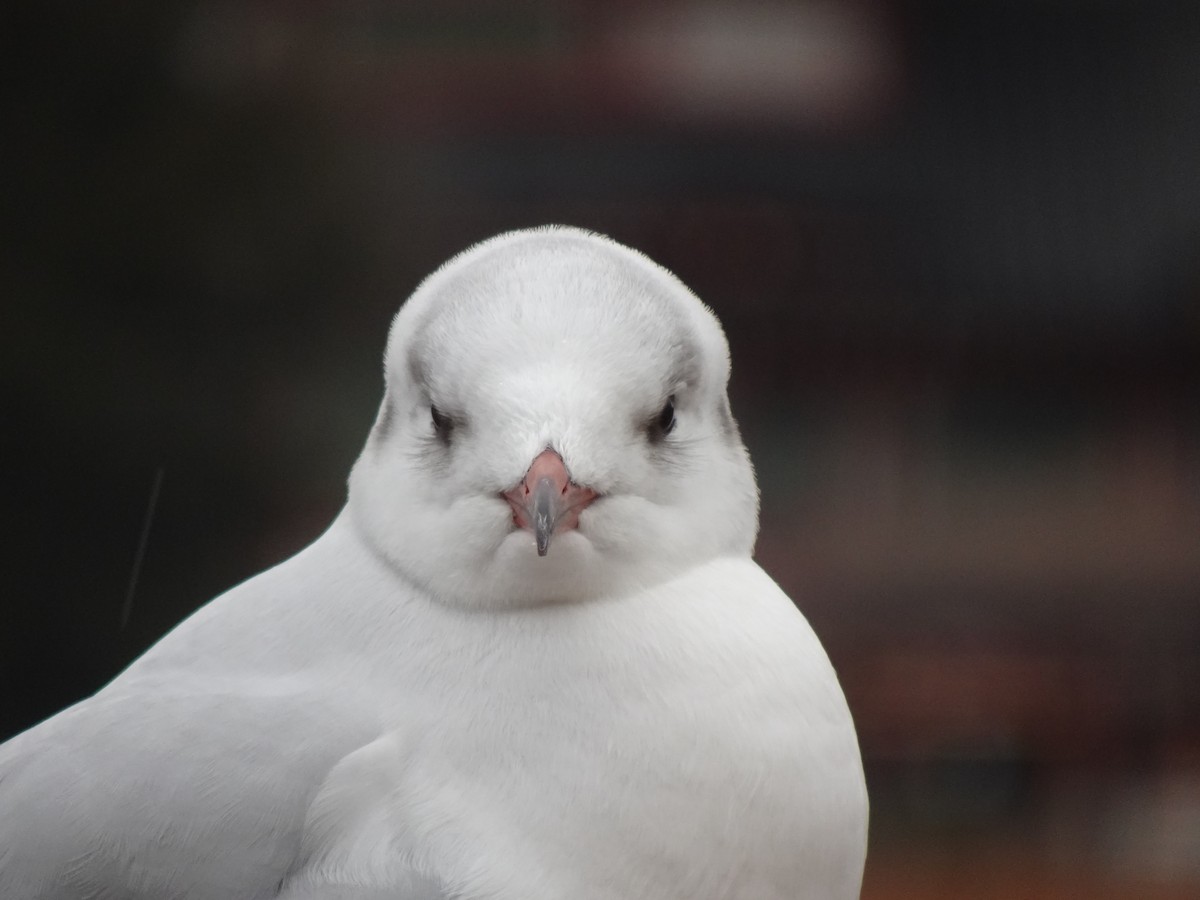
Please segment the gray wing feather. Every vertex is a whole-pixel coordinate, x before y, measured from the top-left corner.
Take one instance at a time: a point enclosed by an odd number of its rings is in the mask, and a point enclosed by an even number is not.
[[[188,690],[132,684],[116,691],[116,685],[0,746],[0,896],[8,900],[74,900],[78,898],[249,900],[277,896],[299,852],[305,815],[311,799],[337,761],[378,734],[378,724],[306,686],[283,683],[240,684],[236,691],[200,683]]]

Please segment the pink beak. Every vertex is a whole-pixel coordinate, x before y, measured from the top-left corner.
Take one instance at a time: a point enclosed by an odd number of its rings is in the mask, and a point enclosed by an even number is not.
[[[580,512],[598,496],[596,492],[571,481],[561,456],[548,447],[534,459],[522,481],[503,495],[513,509],[513,521],[517,526],[533,531],[539,556],[547,556],[551,536],[555,533],[577,527]]]

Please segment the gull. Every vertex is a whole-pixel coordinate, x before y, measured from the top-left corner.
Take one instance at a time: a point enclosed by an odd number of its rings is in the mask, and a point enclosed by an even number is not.
[[[7,900],[97,898],[208,900],[841,900],[858,896],[866,850],[867,798],[854,724],[832,665],[802,613],[751,558],[758,527],[758,488],[727,399],[728,347],[715,314],[666,269],[613,240],[575,228],[547,227],[502,234],[462,252],[427,278],[399,310],[388,337],[382,406],[350,476],[346,506],[313,545],[199,608],[101,691],[0,746],[0,895]]]

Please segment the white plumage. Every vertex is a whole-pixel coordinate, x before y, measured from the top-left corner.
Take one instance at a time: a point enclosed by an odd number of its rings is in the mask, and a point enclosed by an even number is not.
[[[217,598],[185,621],[102,691],[0,747],[0,897],[19,898],[514,900],[839,900],[858,896],[865,852],[867,803],[854,727],[834,673],[807,621],[750,558],[758,524],[754,476],[726,401],[727,347],[716,317],[667,271],[615,242],[571,228],[508,233],[471,248],[428,277],[397,315],[386,352],[386,397],[351,479],[347,506],[324,535],[300,554]]]

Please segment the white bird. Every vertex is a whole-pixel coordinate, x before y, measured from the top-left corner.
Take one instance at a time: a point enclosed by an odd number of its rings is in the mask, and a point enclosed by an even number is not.
[[[420,900],[835,900],[858,897],[866,847],[867,799],[854,725],[833,669],[807,621],[750,557],[757,532],[757,487],[726,398],[729,350],[716,316],[671,274],[632,249],[582,230],[547,228],[503,234],[461,253],[423,282],[397,315],[389,336],[382,408],[350,477],[348,504],[326,532],[300,554],[234,588],[190,616],[102,691],[0,746],[0,898],[100,898]]]

